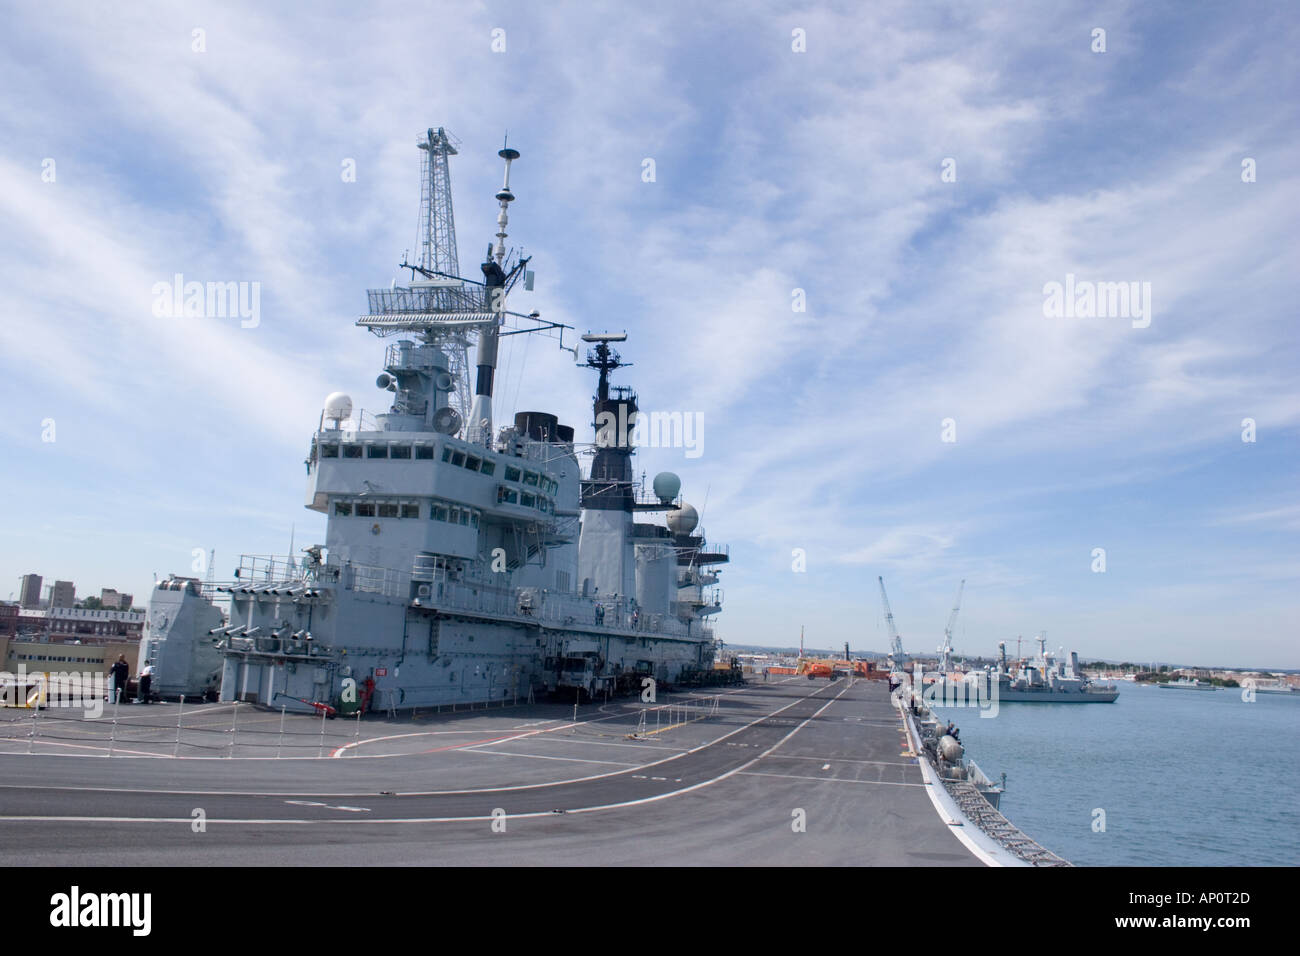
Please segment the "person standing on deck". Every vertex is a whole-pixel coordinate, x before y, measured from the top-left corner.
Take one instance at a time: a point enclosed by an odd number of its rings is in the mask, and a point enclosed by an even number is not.
[[[139,701],[145,704],[150,703],[150,691],[152,678],[154,669],[151,661],[147,661],[141,669],[139,677],[139,682],[138,697]]]
[[[124,654],[120,654],[118,660],[111,666],[111,673],[113,677],[113,702],[127,702],[127,683],[129,675],[129,666]]]

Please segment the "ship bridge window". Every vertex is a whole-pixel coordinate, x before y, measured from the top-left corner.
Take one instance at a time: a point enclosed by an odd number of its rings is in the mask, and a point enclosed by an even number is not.
[[[461,509],[458,518],[458,522],[460,525],[467,526],[470,524],[470,513],[468,509]]]
[[[418,503],[403,503],[401,506],[401,518],[419,518],[419,507]]]
[[[355,506],[355,515],[361,517],[375,517],[375,503],[358,502]]]
[[[495,469],[495,462],[486,459],[482,461],[481,469],[481,473],[488,476],[494,475]]]
[[[448,509],[445,505],[435,502],[431,508],[431,519],[446,522],[449,514]]]
[[[378,517],[382,517],[393,518],[398,517],[399,512],[398,505],[394,503],[380,503],[378,506]]]
[[[388,457],[388,447],[385,445],[379,445],[371,444],[367,446],[367,458],[372,459],[382,459]]]
[[[411,457],[411,446],[407,445],[392,445],[389,452],[390,458],[395,459],[409,460]]]
[[[335,444],[322,444],[320,447],[320,458],[339,458],[339,445]]]
[[[537,487],[539,480],[539,474],[532,472],[526,472],[523,479],[523,484]]]
[[[453,449],[449,446],[444,447],[442,456],[441,460],[444,462],[450,462],[453,451]]]
[[[334,514],[337,516],[350,516],[352,513],[352,506],[350,502],[342,501],[336,501],[335,504]]]
[[[431,460],[433,457],[433,452],[434,450],[432,446],[424,446],[422,445],[415,448],[415,458],[418,460]]]
[[[465,466],[469,471],[479,471],[481,464],[482,464],[481,459],[471,456],[466,459]]]
[[[498,504],[505,503],[518,504],[518,492],[512,489],[502,486],[498,487],[497,500]]]
[[[471,525],[476,528],[479,527],[480,516],[478,511],[471,511]]]
[[[358,459],[362,457],[362,449],[360,445],[354,444],[347,444],[342,447],[343,455],[342,457],[346,459]]]
[[[517,482],[520,481],[521,474],[520,469],[512,466],[506,466],[504,473],[505,480]]]
[[[451,463],[457,467],[464,466],[465,462],[465,454],[459,451],[455,451],[452,456]]]
[[[521,496],[521,502],[522,506],[532,508],[536,507],[536,500],[534,496],[524,492]]]

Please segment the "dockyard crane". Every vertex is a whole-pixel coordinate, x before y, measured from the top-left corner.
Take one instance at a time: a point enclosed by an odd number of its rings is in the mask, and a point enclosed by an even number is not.
[[[960,607],[965,581],[962,579],[945,631],[944,643],[939,649],[939,663],[940,673],[946,673],[950,665],[953,632]]]
[[[887,626],[890,636],[890,652],[889,656],[892,667],[901,667],[909,659],[904,651],[902,645],[888,601],[882,576],[877,576],[881,592]]]

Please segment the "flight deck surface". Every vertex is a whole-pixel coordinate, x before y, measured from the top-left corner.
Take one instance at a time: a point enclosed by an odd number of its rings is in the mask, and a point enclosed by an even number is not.
[[[0,859],[12,864],[78,865],[543,865],[981,865],[937,814],[884,683],[864,680],[813,681],[794,677],[730,688],[660,696],[653,705],[627,698],[578,706],[544,703],[510,707],[329,720],[227,703],[184,706],[165,704],[124,706],[92,722],[53,710],[0,712]]]

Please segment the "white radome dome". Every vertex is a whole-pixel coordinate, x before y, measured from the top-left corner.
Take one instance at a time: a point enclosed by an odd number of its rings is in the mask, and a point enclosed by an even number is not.
[[[353,406],[350,396],[341,392],[334,392],[326,397],[324,407],[325,417],[332,420],[343,420],[351,417]]]
[[[689,534],[694,531],[698,524],[699,518],[698,513],[692,505],[684,503],[681,508],[669,512],[667,516],[667,523],[670,530],[676,534]]]

